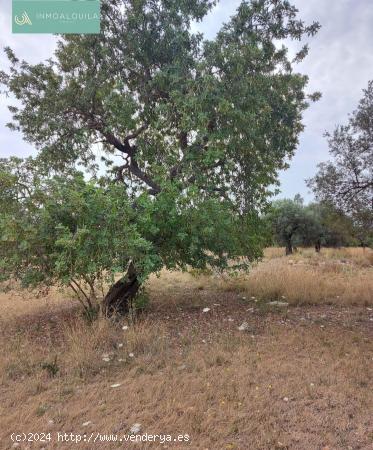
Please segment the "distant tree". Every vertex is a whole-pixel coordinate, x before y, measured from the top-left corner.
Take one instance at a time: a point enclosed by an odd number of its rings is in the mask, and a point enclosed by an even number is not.
[[[284,245],[286,255],[293,254],[294,246],[301,245],[308,234],[307,231],[311,229],[312,221],[310,214],[308,214],[303,204],[303,199],[298,195],[293,199],[295,200],[287,199],[280,200],[273,202],[267,214],[266,219],[271,225],[276,243],[280,245]]]
[[[26,179],[25,200],[21,196],[21,180],[7,194],[14,204],[4,221],[2,243],[8,250],[2,254],[2,267],[16,276],[31,267],[43,275],[49,270],[43,262],[51,256],[50,265],[65,268],[55,276],[70,283],[80,273],[85,276],[98,265],[104,271],[121,273],[122,278],[113,285],[103,301],[110,309],[125,310],[128,300],[148,276],[162,267],[175,268],[214,266],[227,270],[229,260],[240,258],[245,264],[259,257],[263,243],[258,226],[258,216],[270,194],[270,186],[277,183],[277,175],[295,151],[302,126],[302,113],[308,105],[305,89],[307,77],[295,72],[294,64],[305,57],[308,47],[303,47],[293,61],[289,59],[286,46],[278,42],[314,35],[320,26],[316,23],[307,26],[297,18],[297,10],[286,0],[261,0],[243,1],[237,12],[212,40],[204,40],[202,35],[191,31],[191,22],[201,20],[216,2],[210,0],[102,0],[101,5],[101,33],[97,35],[68,35],[60,37],[55,57],[44,63],[32,65],[18,59],[11,49],[6,49],[11,66],[10,73],[1,73],[0,80],[19,101],[19,107],[10,107],[14,119],[10,127],[21,132],[39,150],[37,162],[47,169],[37,181],[43,196],[39,201],[32,188],[34,181]],[[51,216],[47,230],[55,238],[47,248],[29,244],[26,235],[9,234],[7,229],[29,220],[42,236],[45,218]],[[75,174],[63,178],[65,172],[80,163],[86,172],[97,172],[97,146],[108,169],[100,185],[95,175],[89,183]],[[17,161],[3,163],[4,180],[17,176]],[[62,265],[53,259],[63,243],[66,257]],[[80,265],[80,242],[86,252],[86,265]],[[102,240],[107,248],[107,257],[101,250],[93,251]],[[123,273],[131,262],[131,280],[123,278]],[[49,187],[48,176],[53,170],[58,178]],[[77,257],[69,264],[65,263],[75,251]],[[18,255],[19,244],[29,250]],[[84,209],[84,200],[92,206],[90,210]],[[314,94],[308,98],[314,101],[320,95]],[[106,261],[101,265],[97,262],[102,257]]]
[[[312,203],[307,208],[314,215],[318,230],[315,234],[311,243],[312,245],[316,245],[314,237],[318,235],[320,239],[320,243],[324,246],[329,247],[337,247],[354,245],[354,229],[352,220],[342,212],[330,204],[318,203]]]
[[[313,190],[317,199],[333,206],[340,211],[350,217],[354,224],[356,232],[356,237],[364,246],[371,239],[373,228],[373,80],[368,83],[368,88],[364,91],[364,95],[359,104],[357,110],[353,112],[347,125],[338,126],[332,134],[327,133],[332,161],[322,163],[318,166],[319,172],[307,182]]]

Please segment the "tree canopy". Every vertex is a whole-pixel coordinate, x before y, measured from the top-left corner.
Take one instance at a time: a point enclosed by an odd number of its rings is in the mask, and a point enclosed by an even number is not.
[[[41,262],[48,254],[61,258],[66,244],[77,251],[76,238],[97,246],[105,233],[113,236],[113,244],[99,270],[122,270],[131,259],[143,278],[164,265],[168,267],[202,266],[209,264],[227,268],[229,259],[243,257],[249,261],[258,257],[263,244],[257,224],[259,215],[277,181],[278,171],[286,167],[296,148],[302,128],[302,112],[319,94],[306,95],[307,77],[294,71],[295,64],[306,56],[308,47],[304,45],[293,60],[283,42],[288,39],[298,40],[315,34],[320,26],[316,23],[307,25],[297,18],[297,9],[284,0],[261,0],[243,1],[235,14],[210,41],[191,31],[191,22],[202,20],[215,4],[209,0],[116,0],[102,2],[101,34],[60,36],[54,57],[35,66],[19,60],[10,48],[5,49],[12,67],[0,75],[1,83],[19,100],[19,106],[10,108],[13,115],[12,129],[18,130],[39,150],[36,160],[19,161],[14,159],[1,162],[2,182],[6,184],[16,176],[17,183],[2,192],[2,202],[11,204],[2,221],[3,269],[15,254],[11,252],[7,229],[28,220],[39,232],[47,226],[52,241],[37,264],[37,250],[17,240],[16,246],[27,246],[32,263],[22,254],[14,259],[13,274],[18,274],[20,268],[36,264],[42,273],[45,269]],[[37,171],[37,190],[33,180],[22,178],[29,164],[43,168]],[[79,270],[88,274],[89,268],[78,269],[78,263],[56,278],[74,278]],[[92,176],[89,181],[76,171],[77,165]],[[62,265],[52,258],[53,271]],[[86,257],[95,258],[102,250]]]
[[[363,244],[372,239],[373,229],[373,80],[368,83],[368,88],[364,91],[364,95],[357,108],[350,117],[347,125],[339,125],[332,134],[327,133],[331,157],[334,157],[331,161],[322,163],[318,166],[319,170],[315,177],[309,180],[308,184],[313,190],[319,200],[332,205],[339,210],[351,217],[355,224],[356,236]]]

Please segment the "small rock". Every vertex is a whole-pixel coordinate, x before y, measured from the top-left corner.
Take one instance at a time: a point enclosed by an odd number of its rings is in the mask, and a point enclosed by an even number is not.
[[[122,325],[122,330],[125,330],[123,331],[128,330],[129,327],[125,325],[123,327]]]
[[[249,324],[247,322],[243,322],[238,328],[239,331],[247,331],[249,328]]]
[[[283,401],[288,402],[289,400],[289,398],[288,397],[284,397],[283,400]]]
[[[207,308],[207,307],[203,309],[203,313],[206,313],[210,311],[210,308]]]
[[[110,360],[110,358],[108,357],[104,357],[101,359],[105,362],[109,362]]]
[[[242,296],[241,298],[242,300],[246,300],[248,298],[246,296]]]
[[[141,424],[137,423],[136,423],[130,428],[130,432],[133,434],[136,434],[140,432],[141,430]]]
[[[234,319],[229,317],[228,320],[229,322],[233,322],[234,320]]]
[[[114,383],[116,384],[112,384],[111,387],[112,388],[116,388],[121,386],[121,383]]]
[[[288,306],[288,303],[286,302],[277,301],[273,301],[268,303],[269,305],[274,306],[284,307]]]
[[[118,348],[122,348],[123,347],[123,343],[119,343],[118,346]]]
[[[15,442],[14,444],[13,442],[12,448],[16,448],[20,446],[21,445],[17,442]]]
[[[134,353],[130,352],[132,353],[129,353],[129,357],[132,358],[135,356]]]
[[[84,427],[85,427],[89,426],[92,422],[93,421],[89,421],[85,422],[81,425]]]
[[[118,362],[122,362],[125,360],[123,358],[119,358],[118,361]]]
[[[187,366],[184,364],[183,364],[179,366],[178,369],[179,370],[185,370]]]

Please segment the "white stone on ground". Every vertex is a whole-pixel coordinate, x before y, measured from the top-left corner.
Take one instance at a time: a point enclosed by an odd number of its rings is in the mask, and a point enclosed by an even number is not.
[[[141,424],[137,423],[136,423],[130,428],[130,432],[133,434],[138,434],[141,430]]]
[[[243,322],[238,328],[239,331],[247,331],[249,328],[249,324],[247,322]]]

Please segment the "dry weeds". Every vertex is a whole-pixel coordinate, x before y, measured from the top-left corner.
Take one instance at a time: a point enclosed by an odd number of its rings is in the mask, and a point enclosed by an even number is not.
[[[366,267],[360,250],[350,253],[349,259],[337,252],[319,257],[305,250],[291,259],[268,256],[247,276],[232,280],[219,277],[193,276],[187,273],[165,273],[149,282],[148,290],[152,301],[149,311],[132,323],[114,323],[101,319],[90,325],[78,317],[78,310],[56,301],[49,310],[41,311],[35,299],[25,308],[25,301],[13,296],[1,307],[8,312],[2,315],[0,338],[2,349],[0,356],[0,448],[12,448],[9,436],[12,431],[36,432],[49,431],[54,434],[58,431],[117,433],[126,433],[134,423],[141,423],[143,433],[190,434],[191,443],[183,448],[215,450],[220,449],[371,449],[373,440],[373,429],[371,420],[373,353],[372,338],[373,312],[362,304],[373,301],[367,296],[371,267]],[[51,449],[120,448],[112,444],[88,445],[58,444],[54,442],[43,446]],[[299,306],[273,309],[263,307],[264,300],[282,297]],[[143,443],[134,448],[167,448],[158,444]],[[237,331],[243,320],[249,324],[246,332]],[[340,263],[341,258],[347,258],[349,263]],[[201,311],[206,307],[211,308],[206,314]],[[113,383],[121,385],[114,389],[110,387]]]

